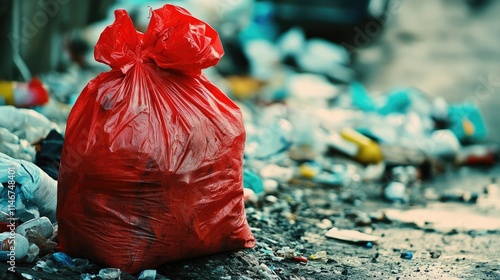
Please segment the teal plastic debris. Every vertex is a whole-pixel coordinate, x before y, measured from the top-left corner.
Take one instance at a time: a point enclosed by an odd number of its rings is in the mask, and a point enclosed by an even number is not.
[[[247,188],[252,190],[257,194],[264,192],[264,187],[262,179],[255,173],[249,169],[245,169],[243,173],[244,188]]]
[[[353,82],[350,86],[351,97],[352,99],[353,105],[359,108],[364,111],[371,111],[375,110],[376,106],[374,101],[370,96],[366,89],[361,83],[357,82]]]
[[[406,113],[411,104],[411,95],[414,89],[410,88],[403,88],[397,89],[392,91],[388,93],[386,99],[386,103],[378,109],[378,112],[383,115],[387,115],[393,113]]]
[[[457,137],[462,143],[467,143],[481,141],[487,137],[487,131],[485,123],[480,111],[475,105],[471,104],[458,104],[456,105],[451,105],[449,108],[449,114],[450,128]]]
[[[66,254],[62,252],[55,252],[52,257],[54,258],[54,260],[61,264],[65,266],[71,266],[71,267],[75,266],[75,265],[72,259]]]

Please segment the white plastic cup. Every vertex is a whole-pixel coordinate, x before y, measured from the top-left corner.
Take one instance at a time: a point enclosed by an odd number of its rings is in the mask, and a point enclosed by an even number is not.
[[[54,229],[52,224],[50,220],[46,217],[40,217],[38,218],[32,219],[22,224],[17,227],[16,232],[21,235],[26,236],[26,234],[28,230],[32,230],[37,232],[44,237],[47,238],[51,237],[54,232]]]

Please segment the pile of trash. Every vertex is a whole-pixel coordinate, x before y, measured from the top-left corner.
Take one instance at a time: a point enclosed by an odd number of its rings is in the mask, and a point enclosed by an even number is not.
[[[406,188],[417,180],[427,180],[463,165],[476,166],[493,166],[497,161],[498,145],[485,142],[487,131],[481,112],[475,105],[467,103],[451,104],[441,97],[432,98],[416,88],[398,88],[376,96],[368,92],[366,88],[352,77],[344,79],[332,77],[329,73],[338,73],[337,68],[347,68],[349,63],[347,51],[339,46],[319,39],[306,40],[299,30],[292,30],[282,36],[275,45],[259,41],[251,43],[260,46],[255,49],[270,49],[266,53],[283,54],[261,60],[273,62],[275,69],[260,77],[257,70],[249,77],[228,77],[229,91],[242,109],[247,133],[245,156],[246,174],[252,173],[258,175],[265,185],[272,186],[298,179],[320,184],[346,186],[350,180],[373,181],[386,181],[385,197],[390,200],[407,200]],[[291,57],[296,61],[306,61],[313,66],[299,64],[292,68],[284,62]],[[258,194],[263,189],[249,184],[247,188]],[[349,166],[355,166],[357,176],[352,175]],[[270,64],[259,68],[269,69]],[[313,73],[309,67],[319,70]],[[259,60],[249,60],[257,64]],[[297,52],[286,53],[291,49]]]
[[[299,201],[305,189],[320,187],[340,190],[342,200],[351,200],[354,205],[362,203],[363,198],[355,196],[349,189],[369,182],[382,185],[381,194],[387,201],[409,204],[411,186],[464,166],[491,166],[497,164],[498,146],[485,142],[487,130],[479,109],[471,104],[450,104],[442,98],[432,98],[416,88],[400,88],[375,96],[356,80],[354,71],[350,67],[349,53],[341,46],[319,39],[307,39],[299,29],[293,29],[273,41],[257,32],[262,21],[255,21],[240,35],[243,49],[250,63],[250,75],[221,77],[214,69],[204,72],[236,102],[242,113],[246,137],[243,159],[243,195],[236,191],[234,197],[242,196],[247,204],[246,213],[252,230],[272,214],[259,210],[263,204],[272,204],[290,223],[294,223],[293,201]],[[58,250],[56,210],[58,195],[57,185],[67,119],[70,109],[74,105],[83,86],[80,74],[90,78],[96,69],[71,71],[65,74],[49,73],[41,78],[50,91],[51,99],[28,105],[46,105],[28,109],[5,105],[0,107],[0,165],[4,171],[0,176],[3,186],[0,192],[0,226],[2,245],[0,260],[21,262],[35,264],[34,269],[52,273],[67,269],[81,274],[81,279],[118,279],[123,271],[117,268],[103,268],[84,258],[73,258]],[[326,252],[322,250],[305,257],[300,247],[272,250],[258,241],[259,252],[275,260],[288,259],[296,262],[327,261]],[[339,230],[326,218],[316,225],[330,238],[360,242],[371,248],[379,237],[355,231]],[[279,200],[276,194],[291,186],[300,187],[288,201]],[[441,197],[442,201],[450,200],[477,201],[479,196],[456,194],[455,196]],[[265,279],[276,279],[274,272],[262,263],[256,270]],[[156,271],[148,269],[136,273],[139,279],[155,279]],[[232,118],[235,114],[230,113],[225,106],[205,105],[218,113],[225,111]],[[379,219],[368,215],[356,214],[357,223]],[[186,176],[176,180],[185,182],[202,181],[208,178],[193,179],[189,174],[180,174]],[[248,244],[230,247],[252,247],[253,238],[249,232],[245,237]],[[110,100],[99,105],[106,111],[114,106]],[[15,251],[3,245],[15,239]],[[218,94],[206,81],[200,78],[202,84]],[[79,171],[89,172],[94,161]],[[151,160],[143,165],[151,169],[155,162]],[[401,258],[412,259],[410,252],[402,254]],[[184,158],[200,156],[179,153]],[[207,225],[202,221],[200,237]],[[491,186],[490,195],[499,191]],[[122,71],[127,72],[130,66],[122,66]],[[232,209],[221,208],[226,215]],[[217,217],[222,221],[232,215]],[[206,173],[221,171],[210,168]],[[221,181],[232,180],[220,175]],[[154,184],[154,178],[144,184]],[[174,219],[186,219],[179,214]],[[303,232],[297,236],[307,239]],[[11,104],[20,107],[28,104]]]

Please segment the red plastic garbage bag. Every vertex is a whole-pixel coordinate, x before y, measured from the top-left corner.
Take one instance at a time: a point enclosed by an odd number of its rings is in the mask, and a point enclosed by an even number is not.
[[[136,31],[126,11],[117,9],[115,22],[104,30],[95,48],[95,60],[108,64],[113,69],[91,80],[76,102],[68,120],[59,176],[57,218],[59,226],[58,238],[61,250],[74,257],[84,257],[105,265],[133,273],[171,261],[236,249],[253,247],[255,242],[246,220],[244,209],[242,178],[242,162],[245,134],[239,108],[201,73],[201,69],[215,65],[223,54],[222,46],[216,31],[181,8],[166,4],[163,8],[153,11],[148,29],[144,34]]]

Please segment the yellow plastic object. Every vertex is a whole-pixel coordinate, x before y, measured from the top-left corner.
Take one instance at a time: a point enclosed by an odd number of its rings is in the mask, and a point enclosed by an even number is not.
[[[28,107],[41,105],[46,104],[49,100],[49,94],[48,90],[41,80],[36,77],[27,82],[5,81],[0,81],[0,104],[5,105],[13,105],[17,107]]]
[[[308,257],[309,260],[322,260],[327,261],[327,252],[325,251],[320,251],[313,254]]]
[[[462,122],[463,126],[463,130],[464,130],[466,136],[471,136],[475,133],[475,129],[474,125],[469,119],[465,118],[463,118]]]
[[[350,128],[347,128],[342,130],[340,134],[344,140],[346,140],[354,144],[358,147],[357,153],[352,157],[361,163],[366,164],[375,164],[381,162],[383,159],[383,155],[381,150],[378,144],[372,140],[365,136]]]
[[[301,176],[305,178],[312,179],[317,176],[318,172],[318,170],[306,164],[302,164],[299,168],[299,172]]]
[[[255,96],[262,86],[262,82],[251,77],[245,76],[232,76],[227,78],[231,90],[235,97],[239,99],[247,99],[251,98]]]
[[[10,105],[13,104],[14,104],[14,92],[15,82],[9,81],[0,81],[0,101],[2,98],[4,102],[2,103]]]

